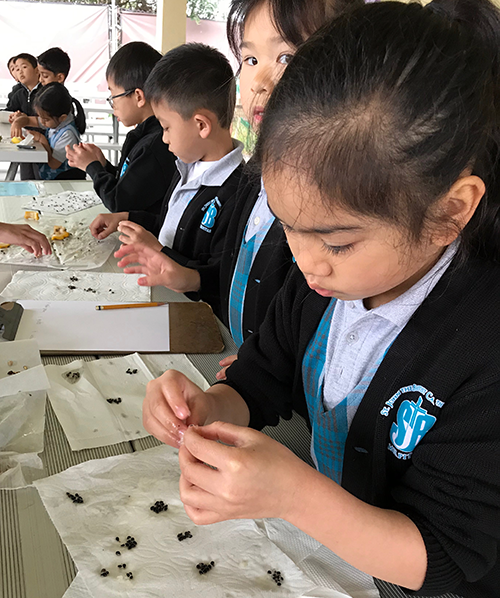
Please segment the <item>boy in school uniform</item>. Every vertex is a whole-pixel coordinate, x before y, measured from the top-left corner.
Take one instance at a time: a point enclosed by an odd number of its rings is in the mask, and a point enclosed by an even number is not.
[[[37,59],[30,54],[25,53],[21,53],[14,59],[14,69],[15,77],[21,85],[12,95],[9,99],[5,110],[14,113],[10,118],[11,125],[20,112],[32,116],[35,114],[32,104],[39,87],[39,75],[37,65]]]
[[[162,129],[153,112],[150,102],[146,99],[143,91],[146,80],[161,56],[155,49],[143,42],[131,42],[118,50],[112,58],[107,68],[106,77],[111,95],[108,100],[113,109],[115,117],[127,127],[136,125],[135,129],[128,133],[122,149],[121,157],[118,167],[113,166],[104,156],[101,150],[96,145],[83,143],[66,149],[69,165],[85,170],[91,177],[94,183],[94,188],[108,210],[115,212],[134,210],[146,210],[155,215],[159,213],[162,203],[175,171],[175,157],[162,140]]]
[[[177,262],[190,268],[209,262],[221,252],[229,220],[235,205],[234,199],[242,171],[242,143],[231,138],[230,128],[235,106],[235,84],[233,72],[227,59],[218,51],[202,44],[185,44],[167,53],[154,68],[146,84],[145,92],[164,131],[163,139],[177,156],[177,172],[166,195],[161,214],[157,218],[150,213],[133,211],[116,214],[102,214],[90,225],[95,238],[103,239],[116,230],[121,232],[120,240],[125,244],[142,243],[173,258]]]
[[[43,86],[53,82],[64,84],[68,76],[71,64],[70,56],[60,48],[56,47],[49,49],[37,57],[37,67],[40,85]],[[19,112],[15,116],[11,126],[11,135],[20,137],[22,134],[22,128],[27,126],[37,128],[42,131],[37,115],[31,116],[26,113]],[[73,103],[77,105],[77,111],[83,115],[84,111],[78,99],[72,98]]]

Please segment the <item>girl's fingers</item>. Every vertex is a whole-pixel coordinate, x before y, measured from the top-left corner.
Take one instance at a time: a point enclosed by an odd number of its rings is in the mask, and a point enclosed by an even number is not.
[[[131,263],[138,263],[139,261],[139,257],[137,253],[133,253],[127,255],[118,262],[117,265],[122,268],[126,266]]]
[[[193,426],[189,427],[184,436],[184,445],[191,455],[201,462],[208,463],[217,468],[226,468],[231,465],[235,455],[233,447],[243,446],[246,442],[246,438],[248,429],[243,427],[223,422],[215,422],[207,426]]]
[[[189,483],[211,494],[217,494],[221,487],[220,472],[194,457],[193,454],[182,444],[179,450],[179,463],[182,474]]]
[[[143,267],[139,266],[132,266],[134,267],[129,267],[123,268],[123,272],[127,274],[147,274],[147,269]],[[121,267],[119,263],[118,265],[120,267]]]

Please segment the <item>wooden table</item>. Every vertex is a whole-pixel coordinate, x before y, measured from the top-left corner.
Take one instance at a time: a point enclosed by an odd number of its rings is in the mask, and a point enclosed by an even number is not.
[[[36,164],[43,163],[47,163],[48,159],[47,152],[38,141],[34,143],[36,150],[26,150],[20,149],[17,145],[9,143],[0,143],[0,162],[10,162],[5,179],[7,181],[14,181],[18,167],[20,163],[32,163]],[[10,125],[2,123],[0,123],[0,134],[3,139],[10,137]]]

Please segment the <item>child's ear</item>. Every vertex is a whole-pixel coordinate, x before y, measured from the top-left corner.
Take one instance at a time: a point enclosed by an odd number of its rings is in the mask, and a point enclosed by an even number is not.
[[[210,115],[201,112],[197,113],[193,116],[196,127],[197,127],[199,136],[203,139],[205,139],[209,136],[212,131],[213,127],[213,123]]]
[[[452,186],[449,191],[438,203],[437,209],[438,219],[444,226],[440,227],[433,236],[436,241],[443,245],[447,245],[453,241],[457,236],[457,234],[463,230],[474,214],[480,202],[486,191],[485,185],[482,179],[474,175],[466,175],[458,179]]]
[[[138,108],[141,108],[145,106],[147,102],[145,96],[145,95],[142,89],[136,88],[134,94],[135,100]]]
[[[64,74],[62,73],[58,73],[54,76],[56,77],[56,81],[62,84],[64,84],[66,78]]]
[[[62,123],[68,116],[68,114],[62,114],[59,118],[59,123]]]

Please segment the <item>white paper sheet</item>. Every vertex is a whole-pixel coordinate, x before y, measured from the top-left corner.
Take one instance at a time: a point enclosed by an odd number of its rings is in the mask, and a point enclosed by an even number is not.
[[[44,476],[43,463],[37,454],[21,454],[10,452],[0,452],[0,488],[5,489],[12,489],[21,488],[31,484],[35,479],[39,479]]]
[[[64,300],[79,301],[87,301],[91,299],[95,301],[122,303],[120,302],[149,302],[151,298],[151,288],[137,285],[137,280],[141,275],[114,273],[88,272],[68,270],[63,272],[29,271],[19,271],[15,273],[11,281],[2,292],[2,297],[11,300],[22,299],[60,301]]]
[[[37,344],[33,341],[13,341],[0,344],[0,450],[21,453],[37,453],[43,451],[43,437],[45,417],[45,406],[46,390],[49,386],[49,382],[41,362]],[[8,371],[19,372],[12,375],[8,375]]]
[[[186,515],[178,493],[179,472],[176,451],[165,445],[147,451],[83,463],[51,477],[35,482],[45,507],[67,547],[92,595],[97,598],[164,598],[170,596],[189,598],[233,598],[257,596],[263,598],[281,596],[298,597],[315,587],[287,556],[250,520],[238,520],[197,527]],[[156,514],[149,508],[159,499],[168,504],[168,511]],[[268,570],[279,570],[285,579],[279,588],[271,579]],[[199,575],[196,564],[215,562],[214,568],[205,575]],[[128,536],[133,537],[138,545],[130,550],[121,545]],[[77,493],[84,499],[82,504],[73,503],[65,492]],[[180,542],[176,535],[190,530],[193,537]],[[105,577],[99,575],[103,567],[110,573]],[[126,577],[127,572],[133,572],[133,580]],[[125,562],[126,571],[117,567]]]
[[[21,247],[13,245],[0,251],[0,264],[9,264],[64,269],[88,270],[97,268],[103,265],[118,245],[117,232],[102,240],[98,240],[93,237],[89,228],[91,220],[88,216],[71,215],[56,217],[42,216],[39,221],[29,220],[18,220],[15,224],[28,224],[33,228],[44,234],[49,240],[53,253],[48,256],[35,257]],[[64,226],[71,235],[65,239],[52,241],[51,237],[55,226]]]
[[[38,210],[44,213],[48,213],[64,215],[75,213],[94,206],[102,204],[101,200],[94,190],[89,191],[78,192],[74,191],[65,191],[57,194],[35,197],[23,202],[23,208],[29,210]]]
[[[163,306],[99,311],[95,309],[96,305],[105,305],[109,302],[37,301],[19,300],[24,310],[16,336],[17,340],[36,339],[42,352],[59,353],[63,352],[103,354],[101,353],[166,352],[170,350],[169,304]]]
[[[98,447],[136,439],[150,435],[142,426],[142,405],[146,391],[146,385],[154,376],[139,355],[135,354],[120,358],[95,360],[91,362],[76,361],[64,366],[47,365],[46,370],[52,387],[48,390],[49,399],[69,441],[72,451]],[[175,355],[169,360],[172,366],[182,370],[205,389],[209,385],[184,355]],[[107,399],[118,399],[122,401],[108,403]],[[73,373],[76,378],[68,377],[68,373]]]

